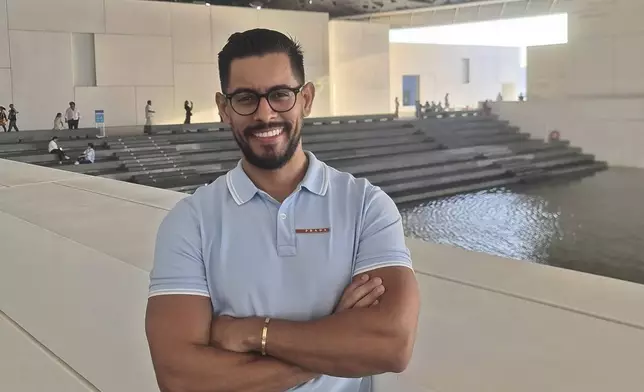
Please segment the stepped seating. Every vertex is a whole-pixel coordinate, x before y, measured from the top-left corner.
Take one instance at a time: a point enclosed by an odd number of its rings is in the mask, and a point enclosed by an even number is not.
[[[123,165],[127,171],[127,179],[133,182],[149,185],[154,185],[158,180],[163,178],[170,174],[173,176],[184,179],[189,179],[198,177],[196,171],[187,167],[189,165],[169,142],[161,137],[156,137],[149,136],[145,137],[125,138],[118,138],[114,140],[110,140],[108,144],[115,155]]]
[[[414,202],[430,198],[491,187],[531,182],[561,175],[585,175],[606,168],[605,164],[594,160],[593,156],[582,153],[580,149],[570,147],[567,142],[545,143],[538,140],[529,140],[529,134],[519,133],[519,129],[493,116],[471,115],[429,119],[409,123],[401,122],[389,123],[355,124],[353,130],[339,125],[329,127],[325,134],[336,134],[333,142],[319,138],[316,129],[306,127],[303,132],[305,146],[330,165],[340,170],[350,172],[359,177],[366,177],[389,193],[397,203]],[[205,179],[212,180],[234,167],[240,155],[235,145],[220,141],[221,147],[220,151],[202,152],[192,148],[186,159],[201,166],[195,167]],[[175,190],[191,192],[203,184],[180,184],[169,187]]]
[[[392,121],[396,119],[396,116],[392,114],[376,114],[374,115],[367,115],[345,116],[326,117],[308,118],[304,119],[304,124],[309,126],[314,125],[348,124],[361,123],[367,123],[387,121]]]
[[[0,146],[8,144],[33,142],[44,141],[49,141],[54,136],[58,136],[60,141],[86,139],[96,139],[101,134],[97,128],[80,128],[77,130],[62,130],[58,131],[54,130],[40,130],[16,132],[0,132]]]
[[[520,183],[530,183],[553,177],[587,175],[605,168],[605,164],[562,141],[550,143],[530,139],[528,135],[495,116],[486,116],[477,111],[440,113],[420,120],[394,120],[392,115],[358,116],[339,118],[307,119],[302,131],[304,146],[329,165],[360,177],[366,177],[384,190],[398,203],[409,203],[452,194]],[[222,175],[235,166],[240,158],[240,152],[230,130],[218,123],[155,127],[158,131],[153,134],[104,139],[97,148],[97,162],[92,165],[59,165],[61,169],[96,175],[185,192],[191,192]],[[0,157],[47,165],[58,164],[53,155],[44,153],[48,139],[0,144]],[[70,153],[82,152],[88,140],[64,140],[60,144]]]
[[[423,112],[421,116],[422,119],[443,118],[448,118],[469,117],[482,116],[481,111],[477,110],[466,110],[462,111],[452,111],[430,112]]]

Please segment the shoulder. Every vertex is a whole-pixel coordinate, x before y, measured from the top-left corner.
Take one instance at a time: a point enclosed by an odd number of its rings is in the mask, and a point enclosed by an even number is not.
[[[171,210],[170,214],[192,215],[195,220],[203,221],[205,217],[209,217],[217,213],[217,210],[221,208],[221,202],[227,198],[229,193],[226,184],[225,175],[219,177],[210,184],[202,186],[195,191],[192,195],[186,197],[177,203],[177,205]]]
[[[364,213],[366,209],[373,205],[374,203],[387,208],[390,211],[392,206],[397,211],[395,204],[391,198],[379,187],[372,184],[367,178],[357,178],[350,173],[341,171],[326,165],[325,164],[328,177],[329,185],[329,191],[336,197],[341,198],[355,202],[356,207]]]

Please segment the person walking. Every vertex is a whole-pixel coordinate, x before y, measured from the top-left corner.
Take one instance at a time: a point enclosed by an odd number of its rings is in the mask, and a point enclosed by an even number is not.
[[[193,114],[192,112],[194,105],[192,101],[190,101],[186,100],[184,104],[185,113],[185,117],[184,124],[191,124],[191,118]]]
[[[153,117],[156,112],[152,109],[152,101],[148,99],[145,109],[145,118],[146,120],[144,128],[144,133],[150,134],[152,133]]]
[[[78,129],[80,117],[81,117],[79,112],[76,108],[75,102],[70,102],[69,105],[68,109],[66,111],[65,117],[65,121],[66,121],[70,130],[76,130]]]
[[[11,132],[13,128],[17,132],[19,132],[19,128],[17,126],[17,114],[19,113],[15,108],[13,104],[8,105],[10,108],[8,117],[9,121],[9,125],[8,132]]]

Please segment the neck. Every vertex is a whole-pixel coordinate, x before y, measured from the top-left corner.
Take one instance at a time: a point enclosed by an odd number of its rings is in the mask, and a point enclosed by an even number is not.
[[[266,170],[258,168],[250,164],[244,159],[242,163],[242,167],[247,175],[258,188],[267,193],[275,199],[280,202],[284,201],[288,196],[294,192],[305,176],[308,168],[308,158],[300,146],[291,159],[282,167],[276,170]]]

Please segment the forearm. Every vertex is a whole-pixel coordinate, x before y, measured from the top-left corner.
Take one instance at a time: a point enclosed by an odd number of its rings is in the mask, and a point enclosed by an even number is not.
[[[383,373],[403,371],[411,353],[414,331],[409,332],[396,318],[395,314],[386,315],[377,308],[354,309],[309,322],[294,322],[283,320],[272,320],[269,326],[267,340],[267,351],[269,355],[312,371],[318,373],[342,377],[358,377]]]
[[[272,358],[265,358],[251,354],[240,354],[217,349],[209,346],[192,346],[175,353],[172,364],[157,365],[157,376],[162,392],[218,392],[222,391],[269,392],[282,392],[310,380],[316,376],[296,366],[288,364]]]

